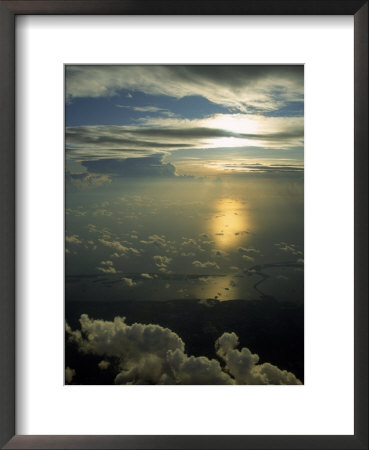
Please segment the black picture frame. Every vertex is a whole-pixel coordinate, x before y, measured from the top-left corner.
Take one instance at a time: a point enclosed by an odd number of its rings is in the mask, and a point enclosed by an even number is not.
[[[143,0],[26,0],[0,1],[0,325],[0,445],[7,449],[194,449],[368,449],[368,1],[362,0]],[[354,15],[354,35],[355,81],[354,170],[355,188],[354,209],[355,230],[354,249],[355,254],[354,307],[355,332],[354,339],[354,384],[354,436],[304,436],[300,435],[280,436],[253,436],[249,435],[227,436],[162,436],[129,435],[115,436],[15,436],[15,300],[16,284],[22,280],[15,280],[15,161],[15,16],[21,14],[85,14],[89,15],[120,14],[126,15],[137,14],[157,15],[162,14],[195,15],[199,14],[214,15]]]

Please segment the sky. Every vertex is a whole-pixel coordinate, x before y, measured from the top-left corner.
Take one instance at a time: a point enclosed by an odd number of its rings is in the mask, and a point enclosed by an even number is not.
[[[175,302],[178,317],[188,312],[195,301],[206,307],[227,302],[231,324],[240,300],[244,302],[270,300],[299,306],[303,305],[303,257],[304,73],[302,65],[169,66],[108,66],[68,65],[65,74],[66,225],[66,304],[85,302],[87,314],[87,303],[115,302],[125,308],[130,303],[148,305],[160,302]],[[207,384],[202,371],[208,363],[214,370],[215,384],[273,384],[272,377],[247,347],[240,350],[256,368],[255,374],[238,373],[238,368],[231,369],[230,352],[242,344],[243,331],[228,324],[228,334],[205,331],[213,340],[213,360],[208,355],[187,355],[186,346],[194,339],[187,328],[180,337],[173,328],[168,350],[180,353],[169,361],[155,350],[133,360],[119,352],[113,357],[124,360],[114,372],[116,384],[141,382],[148,384],[146,361],[155,355],[157,375],[148,381],[156,383]],[[75,330],[68,328],[70,339],[80,352],[107,355],[110,351],[90,347]],[[87,330],[104,327],[111,329],[113,322],[93,322],[104,317],[80,317],[80,327]],[[149,323],[139,325],[162,327],[162,315],[152,312]],[[78,370],[68,366],[67,381],[78,380]],[[119,326],[129,334],[131,325],[123,321]],[[187,373],[192,364],[200,367],[193,373]],[[210,322],[207,330],[223,327]],[[103,359],[105,368],[111,367],[111,361]],[[138,313],[131,318],[138,321]]]

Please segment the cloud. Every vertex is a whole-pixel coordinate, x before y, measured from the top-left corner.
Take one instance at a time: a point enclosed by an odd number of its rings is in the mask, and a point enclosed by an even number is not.
[[[175,170],[175,166],[170,163],[163,163],[163,154],[157,154],[140,158],[114,159],[103,159],[88,161],[83,161],[82,164],[87,169],[90,174],[107,174],[111,177],[129,177],[150,176],[154,177],[158,176],[163,177],[171,177],[176,176]]]
[[[65,238],[65,241],[70,244],[81,245],[82,243],[82,241],[80,240],[78,235],[74,235],[68,236],[68,234]]]
[[[99,187],[106,184],[110,184],[112,180],[108,175],[104,174],[94,174],[88,173],[76,174],[72,174],[67,171],[66,174],[66,183],[67,183],[76,188],[83,189],[87,189],[92,188]]]
[[[228,374],[223,371],[219,361],[202,356],[198,357],[193,356],[189,356],[182,351],[178,349],[177,350],[168,352],[167,359],[176,384],[193,385],[228,385],[235,384],[233,380]]]
[[[110,366],[110,362],[108,361],[102,360],[98,365],[98,367],[102,370],[107,370]]]
[[[105,246],[109,247],[116,251],[117,252],[119,256],[136,255],[141,254],[138,250],[131,247],[127,247],[123,245],[118,241],[110,241],[106,239],[102,238],[98,239],[98,241]]]
[[[170,369],[166,358],[168,351],[178,349],[184,352],[184,343],[179,336],[170,330],[157,325],[149,325],[139,324],[127,325],[124,318],[116,317],[113,322],[90,319],[86,314],[80,317],[81,330],[72,331],[67,327],[70,340],[76,344],[81,352],[94,354],[108,358],[117,357],[120,361],[120,370],[115,379],[115,384],[140,383],[164,384],[169,376]]]
[[[218,114],[202,119],[152,118],[146,117],[137,121],[138,125],[97,125],[66,127],[66,146],[69,157],[91,159],[91,151],[98,152],[101,159],[112,158],[128,158],[137,159],[136,156],[142,157],[154,154],[162,154],[168,151],[195,148],[207,149],[211,148],[236,147],[250,146],[268,148],[284,148],[302,146],[304,137],[304,123],[302,117],[266,117],[258,115],[249,116],[245,114]],[[246,171],[261,170],[261,168],[247,163],[228,161],[228,170],[235,168]],[[132,161],[126,164],[138,170],[137,161]],[[287,167],[276,165],[275,170],[287,170]],[[115,170],[123,170],[127,168],[124,163]],[[272,167],[265,165],[263,171],[272,170]],[[289,171],[294,168],[290,164]]]
[[[287,244],[289,243],[283,242],[279,242],[281,243],[273,244],[280,250],[285,252],[290,253],[296,256],[302,256],[303,254],[303,252],[297,249],[297,246],[293,243]]]
[[[208,268],[212,267],[218,269],[219,269],[219,265],[218,267],[217,263],[209,261],[203,262],[201,262],[197,260],[195,261],[192,262],[192,263],[195,267],[202,268]]]
[[[124,277],[123,279],[122,277],[122,280],[126,286],[130,287],[134,287],[138,284],[132,280],[134,279]]]
[[[259,356],[253,353],[247,348],[237,349],[239,343],[238,336],[233,333],[224,333],[215,343],[217,355],[226,363],[226,369],[234,378],[237,384],[243,384],[262,385],[271,384],[275,385],[284,384],[302,384],[295,376],[294,374],[285,370],[281,370],[276,366],[269,363],[258,364],[259,360]]]
[[[65,382],[66,384],[70,384],[71,383],[73,379],[76,374],[76,371],[67,366],[65,370]]]
[[[92,233],[94,233],[98,232],[96,225],[92,224],[88,224],[88,231]]]
[[[215,161],[213,162],[209,162],[208,167],[216,169],[236,173],[259,174],[263,174],[267,173],[274,174],[303,174],[304,170],[302,160],[295,164],[287,163],[282,162],[278,164],[267,164],[253,163],[221,161]]]
[[[166,256],[163,256],[157,255],[153,257],[156,267],[158,267],[161,272],[165,272],[167,270],[167,266],[168,266],[172,259]]]
[[[66,214],[68,215],[81,216],[85,216],[87,213],[87,211],[83,211],[82,209],[77,209],[67,208],[66,210]]]
[[[113,265],[113,262],[109,260],[107,261],[101,261],[99,265],[103,267],[97,267],[97,270],[107,274],[116,274],[117,272]]]
[[[238,250],[240,253],[255,253],[253,254],[258,253],[256,254],[260,253],[260,251],[254,248],[249,248],[239,247]]]
[[[303,78],[304,70],[302,65],[238,65],[234,66],[224,65],[191,66],[187,65],[133,66],[123,65],[107,66],[69,65],[66,69],[66,92],[68,100],[79,97],[100,97],[113,96],[123,89],[138,90],[147,94],[164,95],[180,98],[191,95],[198,95],[206,98],[211,102],[241,111],[252,111],[257,110],[268,111],[278,109],[290,102],[303,101]]]
[[[111,216],[112,214],[112,212],[105,209],[98,209],[94,210],[94,211],[92,215],[95,216]]]
[[[141,278],[146,279],[153,279],[153,277],[149,274],[145,273],[141,273]]]
[[[213,249],[212,252],[216,257],[226,257],[230,255],[226,252],[222,250],[218,249]]]
[[[148,237],[147,240],[142,240],[139,242],[148,245],[152,245],[163,248],[167,246],[167,243],[165,239],[165,236],[152,235]]]
[[[137,112],[150,113],[160,113],[164,115],[171,116],[175,115],[167,109],[157,107],[153,106],[137,106],[123,105],[117,104],[116,107],[130,109]]]
[[[66,329],[69,341],[75,344],[81,353],[92,354],[105,358],[99,365],[108,363],[110,358],[117,358],[119,362],[115,380],[116,384],[221,384],[302,384],[293,374],[268,363],[258,364],[260,358],[247,348],[237,349],[239,342],[236,333],[224,333],[215,343],[217,356],[223,361],[224,368],[218,359],[210,359],[204,356],[190,356],[186,354],[184,341],[175,333],[169,329],[158,325],[136,323],[129,325],[125,322],[125,318],[115,317],[113,321],[94,320],[83,314],[80,318],[81,328],[73,331],[67,324]]]

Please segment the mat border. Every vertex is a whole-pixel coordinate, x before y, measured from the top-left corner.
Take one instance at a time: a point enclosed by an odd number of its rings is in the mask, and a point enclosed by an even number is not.
[[[368,1],[362,0],[163,0],[14,0],[0,1],[0,258],[0,444],[6,449],[227,449],[277,449],[368,449]],[[117,436],[23,436],[15,435],[15,226],[15,16],[21,14],[88,15],[125,14],[166,15],[170,14],[181,15],[343,15],[354,15],[355,68],[354,111],[355,115],[354,130],[355,141],[354,150],[355,189],[354,210],[354,232],[355,272],[354,291],[355,349],[354,432],[354,436],[214,436],[135,436],[131,435]]]

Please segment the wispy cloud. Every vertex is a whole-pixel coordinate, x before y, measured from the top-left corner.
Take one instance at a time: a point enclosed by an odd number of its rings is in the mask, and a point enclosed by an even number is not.
[[[144,156],[151,154],[191,148],[216,148],[249,146],[267,148],[286,148],[302,146],[304,137],[303,118],[297,117],[273,117],[255,116],[249,117],[243,114],[232,115],[219,114],[203,119],[196,119],[192,120],[157,117],[140,119],[139,124],[134,126],[129,125],[116,126],[108,125],[78,126],[66,128],[66,145],[68,157],[83,158],[91,158],[91,153],[97,158],[115,157]]]
[[[174,116],[174,114],[170,111],[168,109],[156,107],[154,106],[136,106],[126,105],[116,104],[115,106],[119,108],[122,108],[129,109],[136,112],[147,113],[157,113],[168,116]]]
[[[267,111],[279,108],[292,101],[303,101],[303,66],[283,65],[274,66],[248,65],[226,66],[175,66],[171,65],[151,66],[94,66],[68,65],[66,73],[66,92],[69,99],[80,97],[100,97],[113,96],[123,89],[142,91],[147,94],[164,95],[180,98],[191,95],[197,95],[205,97],[213,103],[224,105],[239,111],[248,112],[256,110]]]

